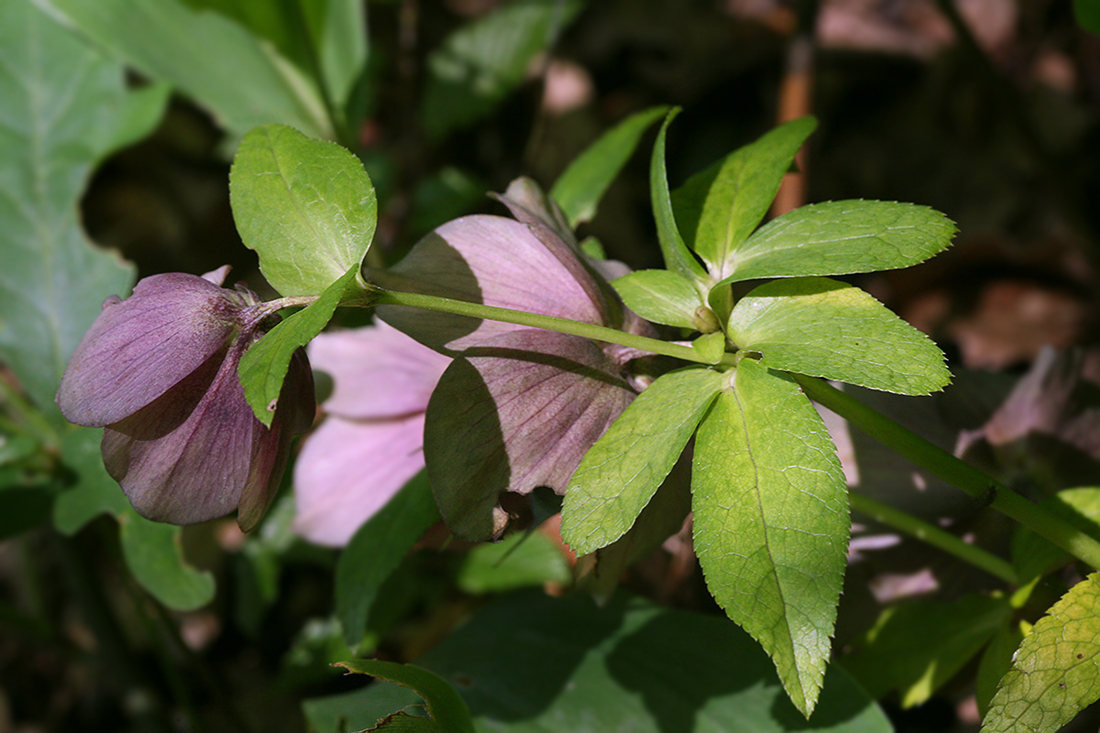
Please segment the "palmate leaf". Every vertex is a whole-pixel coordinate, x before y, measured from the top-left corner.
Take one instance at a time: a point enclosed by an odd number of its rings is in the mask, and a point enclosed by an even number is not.
[[[730,316],[728,333],[730,340],[743,350],[759,353],[765,366],[902,394],[923,395],[941,389],[951,380],[942,353],[933,342],[857,287],[824,278],[796,278],[767,283],[758,287],[737,302]]]
[[[1007,733],[1024,730],[1034,733],[1052,733],[1073,719],[1079,711],[1100,698],[1100,586],[1097,573],[1093,573],[1075,586],[1037,622],[1016,653],[1012,669],[1002,678],[983,724],[982,733]]]
[[[671,470],[710,404],[721,389],[723,375],[710,369],[690,368],[661,376],[639,395],[586,454],[573,475],[566,492],[562,514],[562,538],[580,555],[588,554],[612,543],[628,531]]]
[[[263,276],[284,296],[319,295],[350,269],[359,265],[370,246],[377,222],[377,203],[373,186],[358,157],[334,143],[311,139],[292,128],[273,124],[254,129],[243,138],[230,173],[230,196],[235,222],[245,245],[258,253]]]
[[[841,587],[850,524],[845,481],[836,452],[820,416],[791,379],[745,357],[699,426],[694,451],[692,483],[695,549],[712,595],[730,617],[758,640],[773,660],[790,699],[807,717],[813,712],[825,673]]]

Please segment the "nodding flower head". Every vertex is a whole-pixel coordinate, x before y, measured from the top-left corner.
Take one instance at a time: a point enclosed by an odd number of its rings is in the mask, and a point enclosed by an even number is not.
[[[246,288],[226,289],[220,286],[228,267],[202,277],[178,273],[155,275],[139,281],[129,299],[110,298],[72,356],[57,393],[57,403],[67,419],[79,425],[105,428],[101,450],[107,470],[120,484],[138,513],[150,519],[180,524],[200,522],[238,510],[238,523],[247,531],[259,523],[279,484],[292,435],[308,428],[314,415],[312,376],[305,353],[299,349],[292,361],[269,429],[257,420],[246,400],[236,371],[244,351],[278,321],[278,316]]]

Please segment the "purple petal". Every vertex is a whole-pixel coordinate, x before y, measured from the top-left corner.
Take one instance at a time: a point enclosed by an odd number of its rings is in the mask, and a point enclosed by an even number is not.
[[[169,433],[160,435],[158,428],[163,424],[158,415],[174,396],[169,393],[132,416],[108,427],[104,435],[102,450],[107,470],[120,484],[139,514],[153,520],[181,524],[201,522],[227,514],[236,508],[251,471],[252,461],[268,431],[256,419],[246,401],[236,371],[240,350],[223,361],[209,389],[185,421]]]
[[[359,422],[330,417],[306,441],[296,463],[294,480],[297,511],[294,528],[297,533],[314,543],[331,546],[344,546],[363,523],[379,510],[414,476],[424,467],[423,444],[424,414],[415,414],[407,418],[376,422]]]
[[[484,539],[492,534],[492,510],[501,491],[526,493],[538,486],[548,486],[562,493],[584,454],[636,396],[618,373],[618,367],[599,347],[585,339],[535,329],[504,334],[485,347],[471,350],[447,369],[429,403],[424,444],[432,487],[444,518],[451,529],[467,539]]]
[[[573,266],[567,266],[525,225],[504,217],[477,215],[461,218],[444,224],[419,242],[402,261],[389,271],[371,271],[371,278],[382,286],[571,319],[596,324],[604,324],[603,303],[593,302],[590,283],[581,283]],[[431,348],[461,349],[483,343],[497,335],[524,328],[518,326],[396,306],[381,306],[377,309],[381,318]]]
[[[335,382],[334,391],[324,404],[326,412],[343,417],[359,419],[393,418],[424,412],[431,393],[450,360],[384,323],[353,330],[324,333],[314,339],[309,346],[310,361],[315,367],[330,374]]]
[[[160,397],[195,371],[213,355],[225,347],[235,331],[243,303],[240,297],[197,276],[175,273],[147,277],[138,283],[131,297],[121,302],[108,302],[77,348],[61,381],[57,397],[60,410],[72,423],[89,426],[107,426],[131,415]]]

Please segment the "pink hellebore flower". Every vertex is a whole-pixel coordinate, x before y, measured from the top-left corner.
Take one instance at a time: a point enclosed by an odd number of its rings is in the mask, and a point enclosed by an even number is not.
[[[644,386],[643,352],[546,330],[396,306],[378,307],[379,317],[431,348],[456,357],[443,374],[427,406],[424,446],[429,479],[442,515],[452,531],[466,539],[479,540],[500,535],[508,519],[497,500],[504,490],[524,494],[541,485],[562,493],[587,449],[601,436]],[[371,279],[381,286],[565,318],[652,336],[653,326],[625,309],[605,278],[627,272],[621,264],[592,261],[581,252],[559,209],[530,180],[518,179],[501,198],[518,220],[486,215],[469,216],[446,223],[417,243],[403,260],[388,271],[371,271]]]
[[[150,519],[180,524],[202,522],[238,509],[238,522],[246,532],[260,521],[280,482],[292,434],[308,429],[315,412],[311,370],[301,349],[293,359],[269,429],[257,420],[247,402],[236,371],[243,352],[279,319],[247,289],[228,290],[220,287],[228,267],[201,277],[176,272],[141,279],[128,299],[110,298],[72,356],[58,390],[57,403],[67,419],[79,425],[105,428],[101,449],[107,470],[120,484],[138,513]]]
[[[320,334],[308,345],[311,364],[334,377],[334,393],[321,405],[329,417],[307,438],[295,464],[296,519],[293,526],[296,532],[314,543],[331,546],[344,546],[363,523],[384,506],[403,485],[424,468],[423,443],[425,411],[432,391],[451,359],[425,347],[384,323],[364,328]]]

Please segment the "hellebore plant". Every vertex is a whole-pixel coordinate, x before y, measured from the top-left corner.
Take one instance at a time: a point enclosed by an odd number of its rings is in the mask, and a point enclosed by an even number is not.
[[[56,400],[64,416],[75,424],[105,428],[102,446],[105,468],[120,484],[139,514],[151,519],[179,524],[202,522],[237,510],[240,526],[247,531],[259,522],[271,501],[283,473],[291,437],[309,428],[314,412],[312,372],[303,352],[295,352],[269,428],[260,423],[247,403],[236,371],[243,353],[279,320],[275,310],[243,286],[231,291],[220,287],[228,268],[222,268],[204,277],[175,273],[152,276],[139,281],[129,299],[110,298],[76,350],[60,384]]]

